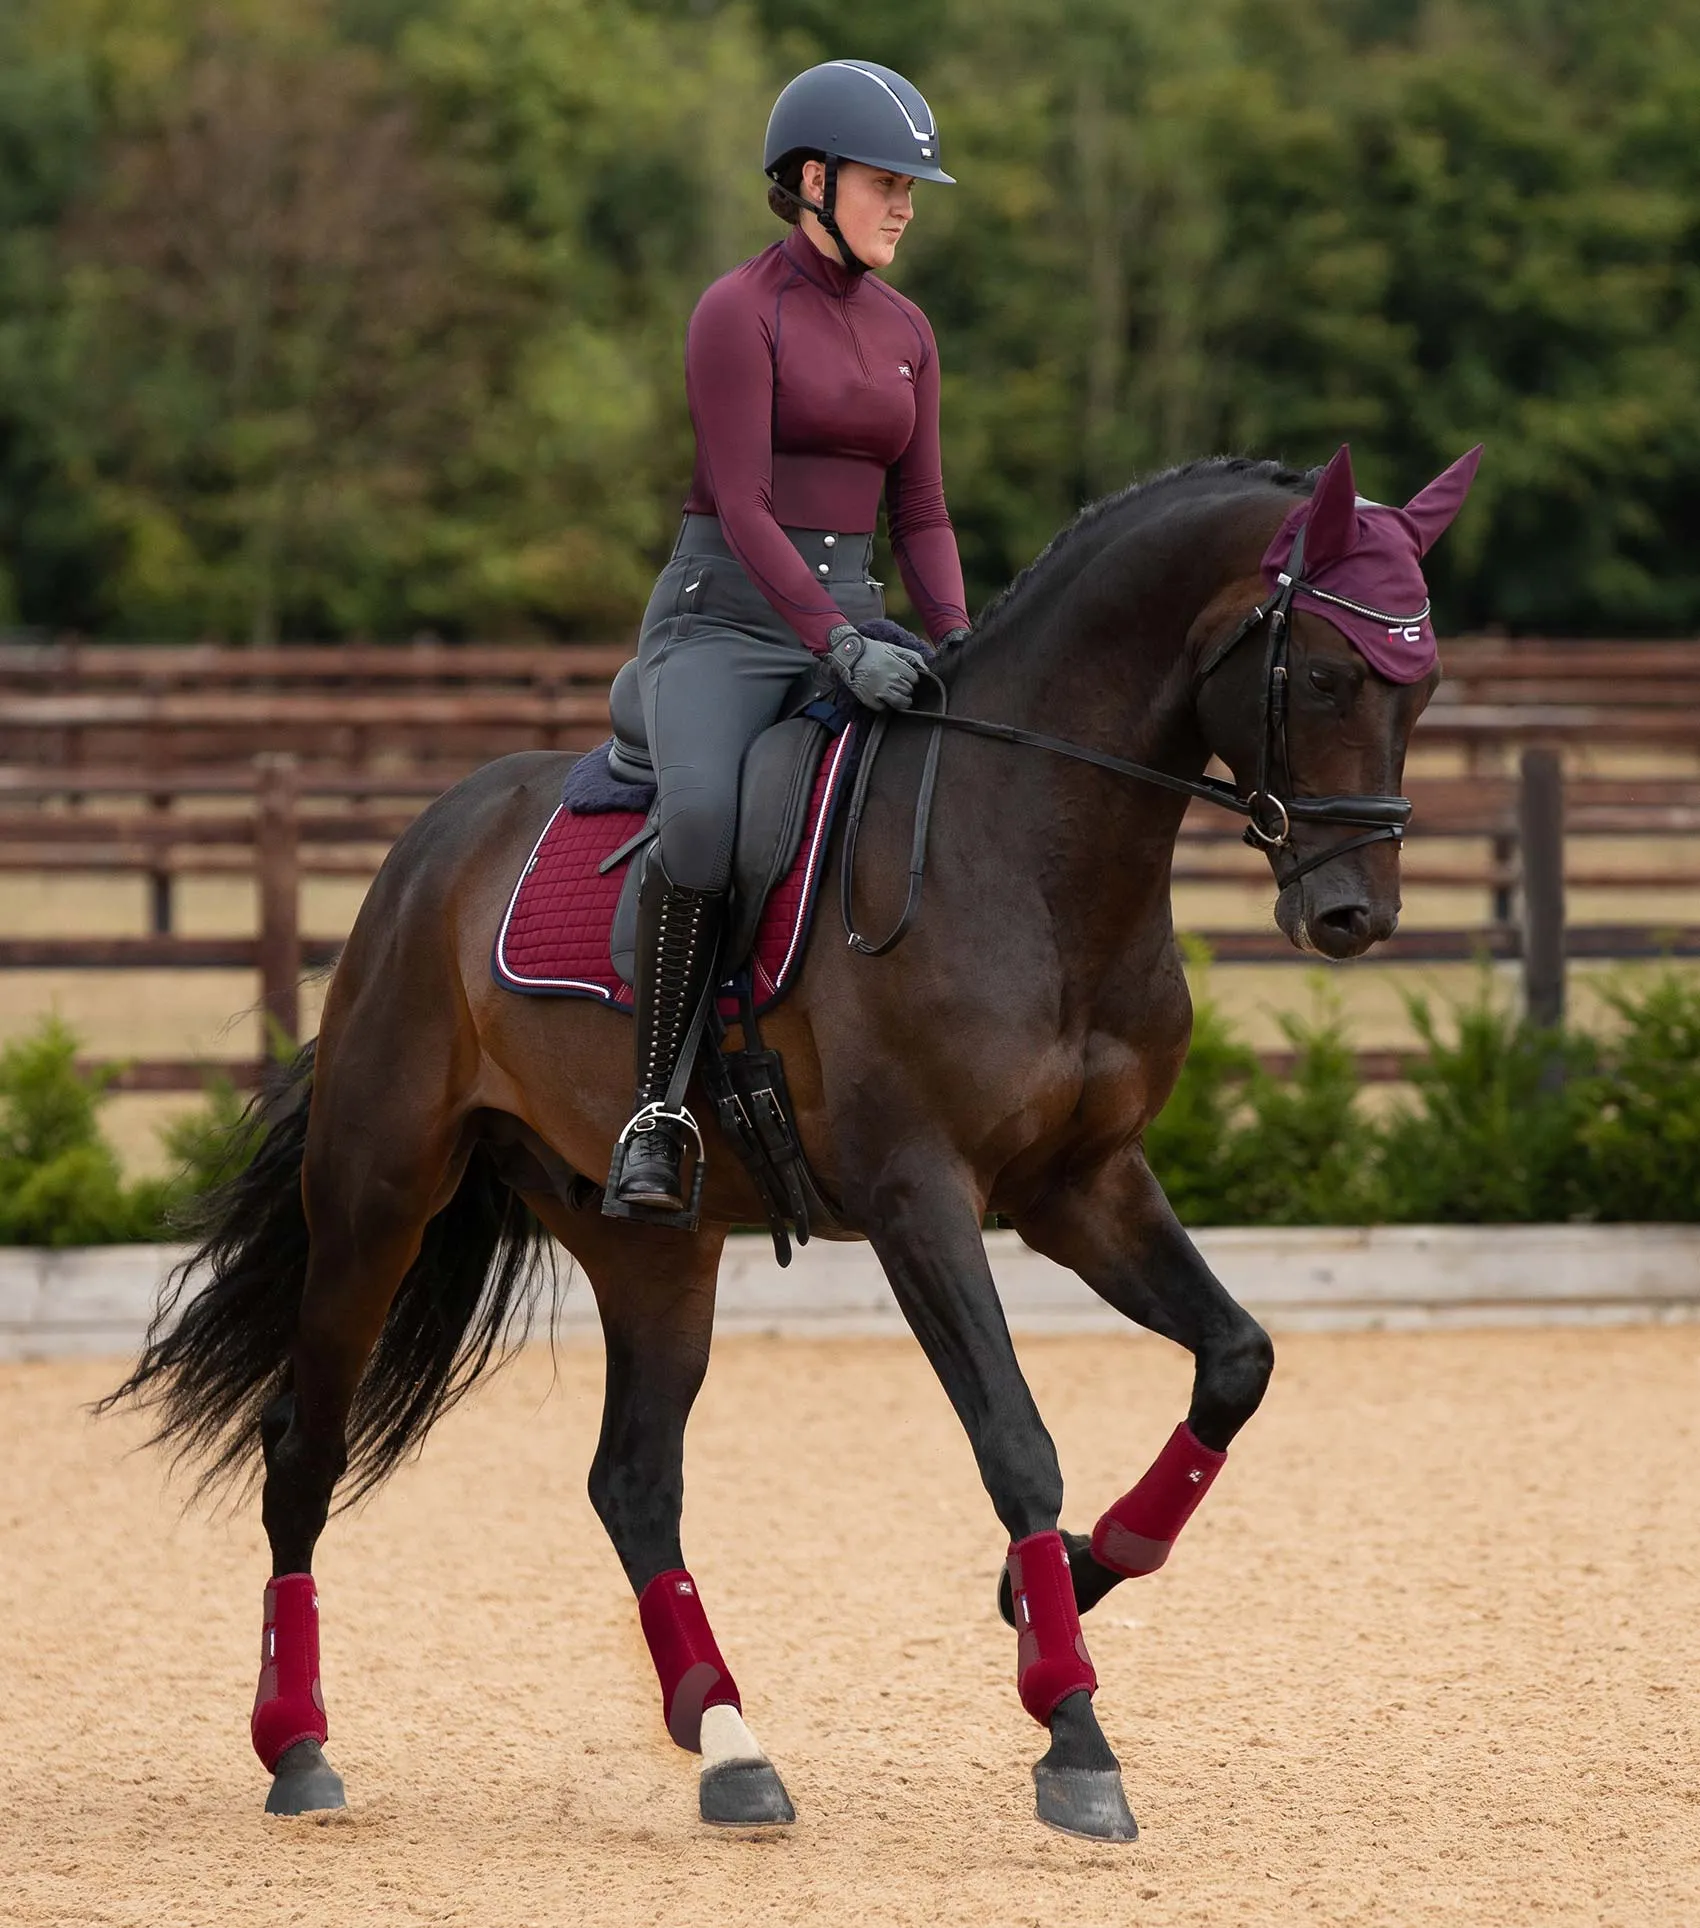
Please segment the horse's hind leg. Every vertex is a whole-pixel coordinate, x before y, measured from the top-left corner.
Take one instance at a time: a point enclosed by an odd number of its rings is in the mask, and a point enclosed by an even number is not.
[[[743,1721],[739,1692],[712,1632],[695,1583],[685,1566],[680,1539],[684,1427],[708,1365],[723,1228],[690,1235],[564,1210],[555,1200],[527,1195],[534,1210],[582,1264],[596,1296],[607,1352],[602,1430],[589,1479],[590,1496],[638,1599],[640,1622],[661,1684],[663,1717],[674,1742],[702,1756],[698,1807],[704,1821],[727,1826],[773,1826],[793,1822],[795,1813],[780,1778]]]
[[[1089,1541],[1068,1534],[1077,1605],[1085,1612],[1123,1579],[1153,1572],[1165,1562],[1175,1539],[1223,1465],[1228,1446],[1259,1406],[1273,1369],[1273,1352],[1267,1333],[1222,1287],[1176,1219],[1137,1147],[1129,1147],[1096,1171],[1048,1193],[1037,1211],[1017,1219],[1018,1230],[1029,1245],[1073,1270],[1123,1315],[1187,1348],[1196,1361],[1190,1410],[1141,1479],[1100,1518]],[[999,1602],[1009,1615],[1007,1588]]]
[[[452,1197],[463,1166],[451,1134],[421,1125],[429,1107],[401,1081],[373,1075],[358,1091],[345,1063],[342,1077],[326,1077],[317,1088],[302,1178],[309,1233],[307,1272],[286,1389],[269,1403],[260,1419],[265,1471],[261,1513],[271,1552],[260,1682],[251,1726],[256,1751],[274,1778],[265,1807],[272,1814],[298,1814],[344,1807],[344,1785],[322,1753],[327,1723],[318,1673],[318,1598],[311,1563],[337,1484],[348,1466],[347,1426],[357,1387],[400,1284],[418,1254],[426,1221]]]

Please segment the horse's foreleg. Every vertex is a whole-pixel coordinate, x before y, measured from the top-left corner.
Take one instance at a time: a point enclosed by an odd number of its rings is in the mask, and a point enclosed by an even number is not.
[[[591,1499],[637,1596],[641,1625],[661,1684],[663,1720],[676,1744],[702,1756],[698,1808],[705,1822],[741,1827],[789,1824],[796,1817],[783,1783],[743,1719],[740,1693],[712,1632],[696,1582],[685,1566],[680,1538],[684,1428],[706,1370],[711,1342],[716,1277],[724,1232],[707,1230],[691,1238],[583,1214],[564,1214],[552,1200],[534,1205],[582,1263],[596,1295],[606,1345],[605,1414],[588,1484]]]
[[[932,1364],[968,1435],[986,1489],[1011,1541],[1005,1566],[1017,1617],[1017,1686],[1023,1707],[1051,1733],[1051,1748],[1034,1769],[1040,1818],[1067,1831],[1107,1840],[1132,1840],[1138,1833],[1123,1792],[1120,1769],[1092,1709],[1097,1680],[1081,1632],[1065,1547],[1057,1528],[1063,1489],[1058,1457],[1016,1360],[981,1238],[979,1209],[969,1184],[936,1159],[911,1152],[892,1162],[868,1192],[869,1235],[901,1308]]]
[[[1101,1516],[1089,1541],[1070,1535],[1076,1603],[1085,1612],[1123,1579],[1153,1572],[1164,1563],[1182,1527],[1203,1498],[1224,1462],[1228,1446],[1261,1403],[1273,1366],[1273,1348],[1261,1325],[1229,1296],[1180,1226],[1138,1149],[1131,1146],[1087,1178],[1047,1194],[1040,1207],[1016,1221],[1026,1243],[1076,1272],[1124,1316],[1188,1348],[1196,1362],[1190,1409],[1140,1480]]]

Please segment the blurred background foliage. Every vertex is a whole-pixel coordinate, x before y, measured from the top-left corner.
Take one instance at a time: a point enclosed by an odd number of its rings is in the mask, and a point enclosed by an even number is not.
[[[1490,447],[1470,514],[1435,559],[1434,586],[1448,624],[1571,633],[1694,631],[1700,618],[1700,138],[1700,0],[1194,0],[1182,9],[1135,0],[863,0],[852,13],[825,0],[290,0],[12,0],[0,13],[0,625],[161,637],[613,636],[630,629],[669,541],[690,469],[679,351],[687,314],[706,282],[778,235],[759,178],[760,135],[776,88],[812,60],[852,52],[903,67],[933,100],[960,188],[926,191],[893,278],[929,310],[942,346],[948,491],[977,605],[1087,499],[1168,461],[1230,449],[1317,463],[1350,438],[1364,487],[1399,500],[1476,439]]]

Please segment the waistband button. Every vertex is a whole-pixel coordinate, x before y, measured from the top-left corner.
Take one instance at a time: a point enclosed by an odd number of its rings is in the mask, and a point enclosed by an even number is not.
[[[830,574],[830,564],[823,562],[818,567],[818,571],[822,576],[826,576]]]
[[[827,534],[824,538],[824,546],[830,548],[836,545],[837,538],[835,534]]]

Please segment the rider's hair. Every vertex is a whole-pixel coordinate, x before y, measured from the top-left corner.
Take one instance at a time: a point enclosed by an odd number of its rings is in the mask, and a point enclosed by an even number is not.
[[[820,153],[799,149],[787,154],[774,173],[774,179],[768,190],[768,206],[780,219],[793,226],[800,223],[801,211],[794,201],[787,199],[784,190],[793,195],[800,195],[802,190],[802,169],[807,160],[825,158]]]

